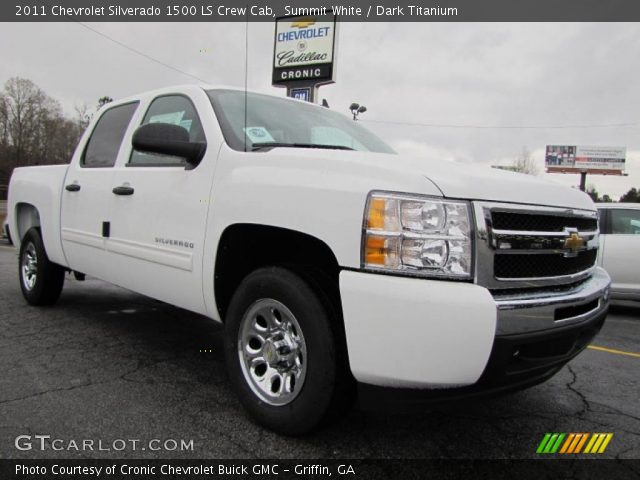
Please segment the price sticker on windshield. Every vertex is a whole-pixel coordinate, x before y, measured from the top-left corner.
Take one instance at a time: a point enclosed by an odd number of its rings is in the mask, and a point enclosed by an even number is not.
[[[274,138],[271,135],[264,127],[247,127],[243,129],[245,133],[249,139],[252,143],[275,142]]]

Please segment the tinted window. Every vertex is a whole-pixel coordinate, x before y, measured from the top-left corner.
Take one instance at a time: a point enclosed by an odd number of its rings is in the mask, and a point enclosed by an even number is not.
[[[611,231],[612,234],[640,234],[640,210],[624,209],[610,209],[609,211]]]
[[[115,164],[120,146],[130,121],[138,105],[137,102],[118,106],[111,108],[103,113],[93,131],[84,153],[83,159],[81,165],[87,167],[111,167]]]
[[[251,150],[254,144],[282,143],[291,144],[304,144],[310,146],[342,147],[355,150],[385,153],[394,153],[392,149],[376,136],[345,115],[301,101],[294,101],[270,96],[231,90],[212,90],[207,92],[211,100],[222,129],[227,144],[237,150]]]
[[[189,133],[190,141],[195,142],[204,142],[205,138],[202,126],[196,111],[192,103],[187,97],[179,95],[172,95],[159,97],[154,100],[148,110],[141,124],[142,125],[153,123],[164,123],[177,125],[185,129]],[[130,160],[130,165],[184,165],[185,161],[182,158],[158,154],[133,151]]]

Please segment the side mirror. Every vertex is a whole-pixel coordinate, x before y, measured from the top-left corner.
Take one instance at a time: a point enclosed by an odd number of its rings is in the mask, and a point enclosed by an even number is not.
[[[206,142],[191,142],[189,136],[189,132],[184,128],[178,125],[163,123],[151,123],[139,127],[134,133],[132,139],[132,145],[135,150],[142,152],[159,154],[180,157],[185,159],[187,163],[187,169],[195,168],[202,159],[206,150]]]

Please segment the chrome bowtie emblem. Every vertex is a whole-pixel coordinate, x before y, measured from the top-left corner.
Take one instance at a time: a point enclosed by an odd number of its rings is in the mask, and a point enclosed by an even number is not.
[[[569,250],[574,253],[578,251],[585,246],[586,242],[578,233],[574,232],[564,241],[564,248]]]

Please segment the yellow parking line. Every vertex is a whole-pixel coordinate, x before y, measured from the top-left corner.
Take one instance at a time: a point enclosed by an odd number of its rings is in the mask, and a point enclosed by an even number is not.
[[[638,353],[629,352],[613,349],[597,346],[591,345],[586,348],[590,349],[620,355],[629,356],[637,358],[640,358],[640,354]]]

